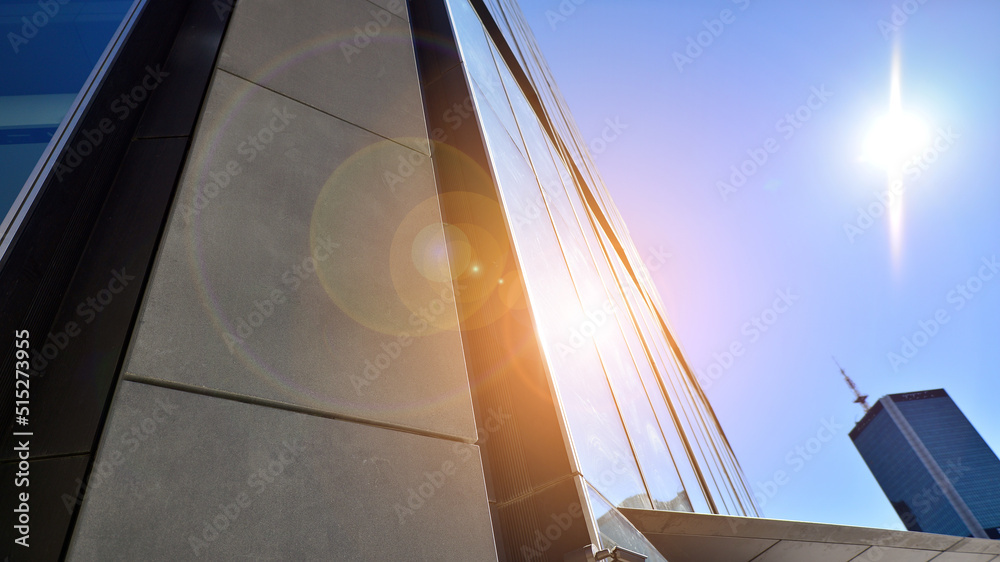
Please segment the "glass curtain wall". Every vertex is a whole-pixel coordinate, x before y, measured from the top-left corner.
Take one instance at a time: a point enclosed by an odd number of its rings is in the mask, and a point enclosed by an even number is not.
[[[612,238],[607,247],[611,263],[621,266],[623,290],[627,281],[638,290],[636,304],[654,318],[645,334],[665,341],[670,352],[665,362],[655,362],[662,368],[675,368],[679,387],[687,391],[669,396],[689,407],[694,414],[690,421],[697,429],[696,435],[710,441],[705,443],[703,449],[695,448],[693,454],[702,455],[699,462],[707,463],[706,474],[707,486],[718,491],[718,509],[721,513],[759,515],[754,500],[737,461],[707,401],[682,359],[682,350],[676,341],[666,341],[669,325],[664,321],[663,306],[640,256],[631,242],[624,222],[611,200],[582,138],[559,92],[517,3],[511,0],[488,0],[487,4],[499,28],[539,97],[540,110],[555,133],[563,140],[564,157],[575,163],[585,183],[580,187],[592,195],[595,206],[607,220],[609,229],[599,229]]]
[[[514,245],[518,255],[539,339],[582,475],[605,500],[619,507],[757,515],[734,459],[697,390],[681,368],[661,325],[646,271],[638,267],[641,288],[633,281],[639,256],[628,254],[628,268],[615,248],[619,237],[605,230],[566,163],[572,160],[586,181],[595,181],[596,173],[581,151],[551,138],[468,0],[447,2]],[[625,233],[623,222],[602,188],[596,190],[596,202],[614,230]],[[516,51],[533,41],[508,42],[528,72],[549,79],[537,56]],[[562,138],[579,138],[569,118],[549,120]],[[562,108],[552,88],[541,87],[537,90],[545,109]],[[510,34],[509,20],[501,19],[498,24]],[[636,254],[629,243],[624,251]]]

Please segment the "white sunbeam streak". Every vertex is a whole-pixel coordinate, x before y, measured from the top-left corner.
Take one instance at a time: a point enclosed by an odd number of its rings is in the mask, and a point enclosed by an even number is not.
[[[889,221],[891,252],[894,269],[898,269],[902,253],[904,210],[902,193],[904,189],[903,182],[903,165],[907,158],[926,147],[930,140],[929,129],[921,118],[904,110],[902,104],[900,72],[900,46],[897,40],[893,47],[890,80],[889,112],[876,121],[865,139],[863,150],[863,160],[885,168],[887,185],[890,194],[887,212]]]

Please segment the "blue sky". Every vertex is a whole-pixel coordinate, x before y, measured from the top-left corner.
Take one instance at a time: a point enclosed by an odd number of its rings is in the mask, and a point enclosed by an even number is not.
[[[1000,276],[982,267],[1000,253],[1000,159],[994,155],[1000,144],[1000,4],[984,1],[911,0],[896,16],[897,29],[889,29],[897,1],[808,2],[737,0],[691,1],[523,0],[519,1],[585,139],[597,139],[616,119],[620,133],[596,155],[598,166],[638,248],[656,268],[652,273],[691,366],[717,376],[706,389],[751,483],[759,485],[766,517],[902,529],[901,523],[846,435],[862,413],[830,357],[834,355],[873,402],[885,394],[944,387],[996,451],[1000,449]],[[903,110],[921,117],[942,149],[930,152],[906,175],[896,255],[888,216],[864,218],[858,208],[878,210],[878,193],[888,187],[885,169],[861,160],[865,135],[889,108],[892,54],[897,43],[900,56],[900,95]],[[735,191],[719,188],[719,181],[732,185],[733,166],[753,171]],[[835,437],[816,450],[814,437],[825,437],[824,424],[835,427]],[[927,326],[914,355],[903,342],[921,330]],[[723,354],[737,341],[744,353],[730,360]],[[782,484],[770,485],[779,469],[788,475]],[[688,46],[703,30],[701,50]],[[912,355],[903,364],[888,355]]]

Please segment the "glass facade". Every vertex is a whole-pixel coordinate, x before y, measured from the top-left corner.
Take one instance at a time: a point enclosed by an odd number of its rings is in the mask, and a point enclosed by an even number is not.
[[[7,215],[33,170],[97,64],[109,43],[133,4],[132,0],[99,1],[95,0],[52,0],[48,2],[0,2],[0,28],[5,42],[0,49],[0,163],[0,217]]]
[[[50,337],[37,390],[56,406],[45,413],[45,455],[72,468],[59,478],[77,485],[76,508],[66,504],[63,484],[46,486],[45,504],[68,515],[50,530],[55,556],[85,552],[148,552],[175,559],[189,558],[187,528],[128,541],[80,540],[60,546],[69,537],[103,537],[100,528],[157,529],[143,518],[189,523],[172,511],[210,512],[219,504],[213,478],[234,468],[232,457],[257,459],[262,437],[287,431],[272,422],[275,409],[315,415],[362,430],[415,440],[393,475],[352,481],[340,467],[362,457],[362,473],[400,451],[392,440],[360,439],[362,455],[317,430],[315,473],[322,489],[273,486],[278,512],[310,519],[260,520],[260,528],[341,529],[363,523],[371,550],[348,558],[410,559],[392,550],[440,537],[464,559],[488,560],[497,551],[556,561],[588,544],[643,552],[652,560],[665,560],[618,508],[757,516],[757,508],[735,457],[663,316],[663,305],[515,3],[445,0],[404,2],[406,11],[377,11],[368,2],[318,2],[311,11],[280,2],[42,0],[0,4],[0,26],[7,44],[0,52],[0,260],[1,286],[11,289],[0,320]],[[162,470],[177,441],[165,431],[154,454],[130,456],[121,474],[141,474],[153,491],[141,505],[123,497],[133,484],[87,485],[126,418],[117,413],[164,391],[193,406],[183,423],[255,435],[252,443],[222,434],[215,442],[239,452],[219,458],[219,446],[183,458],[183,470]],[[350,247],[349,259],[329,261],[376,305],[355,317],[331,287],[314,242],[314,226],[342,228],[333,248]],[[422,485],[406,478],[425,461],[450,471],[457,444],[464,471],[413,519],[387,490],[398,484],[401,498]],[[388,335],[371,321],[398,295],[410,328],[439,317],[441,330]],[[85,313],[70,305],[108,294],[107,311],[55,353],[54,341]],[[151,66],[170,79],[135,112],[117,110]],[[438,299],[403,299],[413,273],[448,286]],[[367,30],[378,24],[380,40],[351,49],[351,43],[330,43],[330,29]],[[209,422],[205,390],[254,413]],[[223,317],[257,329],[251,362],[235,356],[231,333],[247,329]],[[92,155],[63,184],[57,164],[82,145]],[[289,550],[249,527],[238,547]],[[327,199],[349,168],[384,175],[344,182],[343,199]],[[330,559],[325,539],[306,548],[300,558]],[[362,104],[329,98],[330,86],[359,93]],[[104,142],[88,140],[100,122],[117,125]],[[323,45],[295,55],[279,45]],[[406,267],[382,272],[385,255]],[[325,494],[327,487],[348,493],[352,503]],[[390,182],[396,172],[407,180],[405,193]],[[429,143],[439,129],[454,145]],[[303,512],[301,493],[319,499]],[[245,137],[258,151],[247,157]]]
[[[973,532],[958,512],[967,509],[986,535],[999,539],[1000,516],[1000,461],[944,389],[921,392],[891,395],[880,400],[851,432],[852,440],[908,530],[963,536],[972,536]],[[935,478],[933,472],[939,470],[960,499],[958,505]],[[894,419],[888,409],[894,407],[904,420]],[[924,448],[932,460],[922,459],[919,451]],[[919,443],[913,443],[906,437],[909,430]]]
[[[667,562],[665,558],[641,535],[634,533],[631,524],[598,493],[592,488],[587,486],[588,499],[596,521],[599,537],[603,548],[608,549],[619,547],[632,551],[646,554],[648,562]]]
[[[592,505],[755,516],[758,512],[738,465],[716,419],[663,321],[661,302],[619,216],[606,191],[517,7],[507,2],[488,2],[488,7],[522,73],[520,81],[469,0],[446,1],[512,243],[519,265],[545,365],[553,386],[574,461],[591,488]],[[617,514],[597,516],[599,527],[614,529]]]

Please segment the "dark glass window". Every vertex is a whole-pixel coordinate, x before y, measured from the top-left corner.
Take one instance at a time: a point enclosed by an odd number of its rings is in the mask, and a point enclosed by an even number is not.
[[[995,454],[951,398],[943,393],[939,396],[896,402],[897,406],[946,475],[980,524],[985,528],[1000,527],[1000,461]]]
[[[81,0],[16,1],[2,0],[0,4],[0,28],[4,41],[0,48],[0,216],[6,216],[32,171],[133,3],[129,0],[111,1]]]
[[[943,534],[966,536],[969,531],[943,494],[887,411],[879,411],[865,429],[854,438],[855,445],[878,482],[908,529]]]

